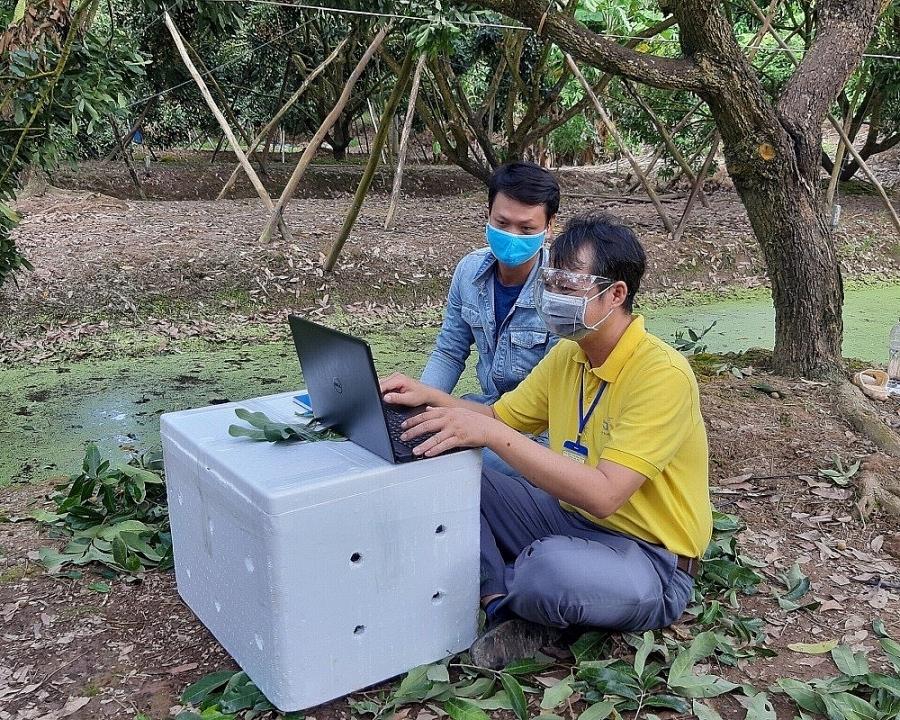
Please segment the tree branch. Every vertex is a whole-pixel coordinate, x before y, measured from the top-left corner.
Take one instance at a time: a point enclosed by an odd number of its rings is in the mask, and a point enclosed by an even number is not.
[[[522,139],[521,146],[527,146],[545,136],[590,106],[591,102],[589,96],[585,95],[582,99],[569,108],[557,114],[543,124],[535,123],[535,127]],[[625,44],[625,48],[634,48],[644,39],[650,39],[676,24],[676,18],[670,17],[638,33],[636,38],[631,39]],[[609,73],[605,73],[593,87],[593,91],[598,97],[603,95],[607,86],[614,76]],[[542,117],[549,112],[543,110],[538,117]]]
[[[545,13],[548,6],[545,0],[477,0],[476,4],[518,19],[535,29],[539,28],[543,19],[542,34],[577,59],[604,71],[659,88],[698,92],[707,88],[711,80],[708,71],[692,60],[665,58],[628,49],[591,31],[575,19],[556,11]]]
[[[799,66],[787,83],[778,102],[778,109],[781,116],[790,123],[805,126],[820,126],[831,105],[855,69],[873,34],[882,4],[882,0],[825,0],[816,6],[816,35]]]

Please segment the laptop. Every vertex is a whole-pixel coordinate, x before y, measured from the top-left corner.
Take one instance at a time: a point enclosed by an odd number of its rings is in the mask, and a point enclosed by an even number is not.
[[[401,424],[406,419],[424,411],[424,405],[413,408],[385,403],[382,397],[370,347],[365,341],[291,314],[288,318],[295,346],[305,381],[313,414],[321,422],[339,432],[353,442],[392,463],[403,463],[425,458],[413,454],[412,449],[430,435],[424,435],[405,442],[400,440]]]

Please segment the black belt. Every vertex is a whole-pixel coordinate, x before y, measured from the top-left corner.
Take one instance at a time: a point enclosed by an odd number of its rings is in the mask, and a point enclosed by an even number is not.
[[[677,561],[676,568],[686,573],[692,578],[695,578],[699,572],[701,567],[701,563],[699,559],[695,558],[689,558],[681,555],[677,555]]]

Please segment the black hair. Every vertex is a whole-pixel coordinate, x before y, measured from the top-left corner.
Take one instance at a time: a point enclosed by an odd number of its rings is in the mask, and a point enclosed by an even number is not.
[[[548,170],[533,163],[516,161],[499,166],[491,174],[488,185],[488,208],[490,212],[498,192],[511,198],[526,205],[543,205],[548,223],[556,215],[560,202],[560,187],[554,175]]]
[[[565,229],[555,238],[550,251],[550,260],[553,267],[572,269],[577,265],[582,248],[589,247],[591,255],[590,273],[617,281],[625,282],[628,292],[624,306],[628,312],[632,312],[635,295],[638,291],[646,264],[646,254],[634,231],[616,217],[602,213],[587,213],[572,217],[566,224]]]

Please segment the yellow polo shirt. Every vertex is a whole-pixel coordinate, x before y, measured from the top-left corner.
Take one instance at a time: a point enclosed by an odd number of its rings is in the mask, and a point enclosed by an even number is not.
[[[505,394],[492,406],[497,416],[506,424],[522,432],[539,433],[549,430],[550,448],[559,453],[567,440],[576,440],[578,425],[578,397],[583,369],[585,413],[603,381],[608,384],[582,435],[581,443],[588,448],[588,463],[595,467],[604,459],[640,472],[647,479],[623,506],[603,520],[564,502],[562,506],[577,512],[595,524],[664,546],[674,553],[690,557],[702,557],[711,538],[712,525],[708,478],[708,442],[700,408],[697,381],[688,363],[680,353],[646,331],[642,315],[636,315],[610,355],[600,367],[593,368],[578,343],[562,339],[515,389]]]

